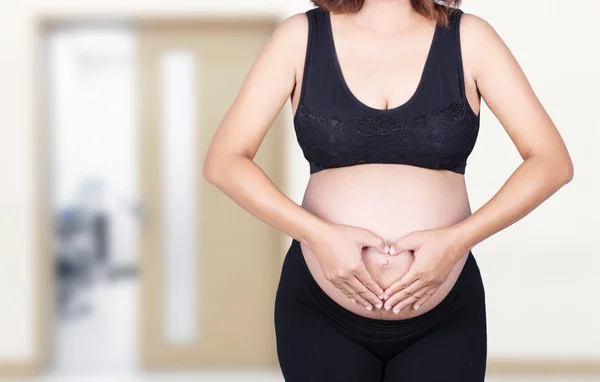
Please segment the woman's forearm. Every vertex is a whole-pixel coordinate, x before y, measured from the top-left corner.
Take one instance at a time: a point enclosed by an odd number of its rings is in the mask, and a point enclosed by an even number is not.
[[[290,199],[278,189],[265,172],[248,157],[241,155],[229,155],[219,158],[218,163],[206,163],[204,169],[204,178],[223,192],[245,210],[265,223],[307,245],[326,228],[327,222],[306,210]]]
[[[457,233],[456,237],[462,248],[470,249],[487,238],[520,220],[572,179],[573,175],[573,168],[570,159],[562,160],[551,159],[546,156],[534,154],[527,158],[516,170],[494,197],[469,217],[452,227]]]

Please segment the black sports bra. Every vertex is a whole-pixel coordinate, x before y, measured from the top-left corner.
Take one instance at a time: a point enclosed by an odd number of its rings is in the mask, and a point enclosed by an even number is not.
[[[294,122],[297,139],[305,158],[309,161],[311,174],[324,169],[371,163],[386,163],[411,165],[431,169],[443,169],[464,174],[467,159],[475,145],[479,128],[479,116],[474,113],[466,99],[459,33],[459,22],[463,12],[458,9],[451,14],[448,28],[437,24],[432,42],[417,90],[407,102],[395,108],[383,110],[370,107],[358,100],[349,89],[344,79],[336,55],[329,12],[315,8],[306,12],[309,23],[308,41],[304,71],[298,108],[294,116]]]

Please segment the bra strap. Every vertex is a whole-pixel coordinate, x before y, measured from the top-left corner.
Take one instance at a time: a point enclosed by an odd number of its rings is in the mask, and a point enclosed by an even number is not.
[[[465,79],[464,74],[462,55],[461,41],[460,34],[460,23],[462,16],[464,12],[459,9],[455,9],[451,15],[451,27],[453,31],[454,39],[454,44],[455,48],[456,66],[458,72],[458,76],[460,96],[463,101],[466,101]]]
[[[302,82],[300,92],[300,97],[298,107],[304,104],[304,101],[307,85],[306,86],[311,61],[311,57],[313,54],[313,48],[315,36],[316,24],[317,23],[315,14],[314,9],[305,12],[307,16],[308,22],[308,30],[307,45],[304,65]]]

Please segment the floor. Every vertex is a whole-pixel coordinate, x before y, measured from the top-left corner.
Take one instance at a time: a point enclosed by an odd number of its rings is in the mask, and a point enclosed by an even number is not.
[[[212,382],[284,382],[282,378],[276,373],[272,372],[261,372],[253,371],[241,372],[212,372],[188,374],[153,374],[145,375],[141,374],[121,375],[98,375],[94,376],[74,375],[63,375],[57,374],[43,378],[38,379],[18,380],[0,380],[3,382],[109,382],[197,382],[201,381]],[[486,382],[600,382],[600,377],[580,378],[570,378],[565,376],[552,378],[528,377],[491,376],[486,379]]]
[[[85,311],[79,317],[75,314],[70,318],[57,320],[55,339],[55,354],[53,370],[61,375],[86,374],[95,375],[109,370],[114,373],[124,374],[136,369],[137,364],[136,349],[137,340],[135,327],[137,319],[136,314],[138,283],[134,278],[109,282],[105,280],[94,283],[90,288],[78,294],[71,304],[73,311]]]

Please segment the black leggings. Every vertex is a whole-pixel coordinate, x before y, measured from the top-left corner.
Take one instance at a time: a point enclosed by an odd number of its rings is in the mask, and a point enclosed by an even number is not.
[[[485,377],[487,350],[485,296],[479,268],[471,252],[468,259],[456,283],[446,297],[435,307],[416,317],[399,320],[383,320],[363,317],[340,306],[321,289],[309,271],[297,240],[292,240],[283,265],[275,302],[275,327],[279,362],[286,382],[483,382]]]

